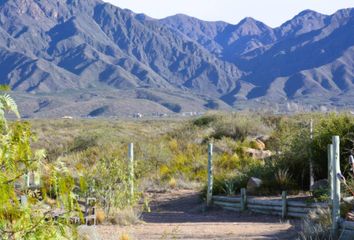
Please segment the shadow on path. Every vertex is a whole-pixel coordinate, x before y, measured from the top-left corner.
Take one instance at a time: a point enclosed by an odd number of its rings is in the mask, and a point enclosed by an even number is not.
[[[228,211],[222,209],[218,207],[206,210],[206,207],[198,193],[191,191],[183,191],[181,194],[180,190],[178,193],[165,193],[159,194],[151,204],[151,213],[144,213],[142,216],[143,220],[148,223],[189,223],[218,222],[223,223],[227,222],[234,223],[244,223],[248,222],[257,223],[281,223],[281,218],[274,216],[263,215],[247,212],[243,213]],[[297,223],[300,221],[298,220],[292,220],[292,222]]]
[[[99,226],[98,230],[104,240],[109,240],[114,239],[122,233],[126,233],[134,239],[141,240],[183,239],[194,240],[202,240],[221,239],[225,240],[250,239],[297,239],[300,221],[294,220],[282,222],[278,217],[262,215],[250,213],[243,213],[231,212],[216,208],[205,211],[205,206],[196,192],[188,190],[178,190],[162,193],[151,193],[151,197],[152,201],[150,205],[152,212],[143,214],[142,219],[145,223],[132,226]]]

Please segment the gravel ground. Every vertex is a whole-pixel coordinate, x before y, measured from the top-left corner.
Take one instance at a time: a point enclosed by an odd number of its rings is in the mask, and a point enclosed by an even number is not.
[[[195,191],[187,190],[181,190],[164,193],[155,193],[150,195],[153,200],[151,204],[152,209],[152,213],[144,213],[142,216],[143,223],[138,225],[124,227],[108,225],[97,226],[95,231],[101,240],[118,240],[124,235],[128,235],[130,239],[142,240],[169,239],[189,239],[193,240],[200,239],[223,239],[227,240],[232,239],[296,239],[300,224],[300,220],[293,220],[282,222],[279,217],[261,215],[250,213],[240,213],[224,211],[220,209],[214,209],[206,211],[198,195]]]

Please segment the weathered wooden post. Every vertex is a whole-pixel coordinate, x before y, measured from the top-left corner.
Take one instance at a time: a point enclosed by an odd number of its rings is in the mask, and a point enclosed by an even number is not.
[[[40,186],[41,182],[41,175],[39,171],[37,171],[33,173],[34,175],[34,184],[36,187]]]
[[[333,154],[333,144],[329,144],[328,147],[328,181],[329,191],[330,201],[329,199],[330,204],[332,204],[333,198],[333,164],[332,166],[333,162],[332,158]]]
[[[128,166],[129,174],[129,181],[130,195],[130,199],[131,203],[132,203],[134,196],[134,144],[132,143],[129,144],[128,152],[129,168]]]
[[[333,178],[333,195],[332,216],[332,230],[333,238],[336,239],[338,235],[338,227],[340,216],[340,181],[338,177],[338,175],[340,172],[340,140],[339,136],[333,136],[332,139],[333,149],[332,162],[333,172],[332,170]]]
[[[26,207],[28,202],[27,197],[26,195],[21,195],[20,198],[20,202],[22,206]]]
[[[212,203],[212,199],[213,183],[213,165],[212,161],[213,153],[213,145],[211,142],[208,146],[208,180],[207,197],[207,207],[211,207]]]
[[[25,188],[29,188],[30,186],[30,172],[28,172],[24,175],[25,183]]]
[[[286,191],[282,191],[282,217],[283,219],[286,218],[287,214],[287,193]]]
[[[240,203],[241,211],[245,211],[246,210],[246,206],[247,200],[246,190],[245,188],[241,188],[241,201]]]
[[[314,183],[314,178],[313,167],[312,150],[313,134],[313,119],[311,119],[310,122],[310,141],[311,141],[309,152],[309,168],[310,180],[310,184],[309,189],[312,190],[312,187]]]

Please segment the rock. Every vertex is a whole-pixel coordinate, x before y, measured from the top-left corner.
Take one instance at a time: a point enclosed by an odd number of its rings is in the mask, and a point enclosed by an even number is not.
[[[248,180],[247,187],[247,191],[251,193],[255,193],[260,186],[262,185],[262,180],[258,178],[252,177]]]
[[[266,146],[265,145],[260,139],[254,139],[250,141],[250,147],[258,150],[264,150]]]
[[[80,225],[82,226],[79,226],[77,230],[78,230],[79,239],[92,240],[101,240],[101,239],[98,232],[97,233],[96,227],[88,226],[84,225]]]
[[[252,157],[256,159],[264,159],[269,157],[272,156],[272,152],[268,150],[260,150],[252,148],[246,148],[244,151]]]
[[[263,150],[264,150],[266,146],[265,147],[265,143],[258,139],[256,139],[256,142],[258,146],[258,149]]]
[[[270,139],[270,136],[268,135],[263,135],[256,137],[256,139],[262,141],[263,143]]]
[[[312,190],[316,190],[321,189],[328,188],[329,184],[328,185],[328,180],[326,179],[320,179],[322,180],[315,181],[313,185],[311,187]]]

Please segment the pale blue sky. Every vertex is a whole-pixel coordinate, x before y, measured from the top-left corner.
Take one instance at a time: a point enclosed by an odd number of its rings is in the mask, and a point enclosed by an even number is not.
[[[161,18],[179,13],[182,13],[202,19],[211,21],[222,20],[231,23],[237,23],[245,17],[252,17],[258,20],[262,21],[270,26],[275,27],[288,20],[303,10],[310,9],[326,14],[332,14],[338,9],[354,7],[354,0],[104,0],[122,8],[127,8],[137,13],[144,13],[155,18]]]

